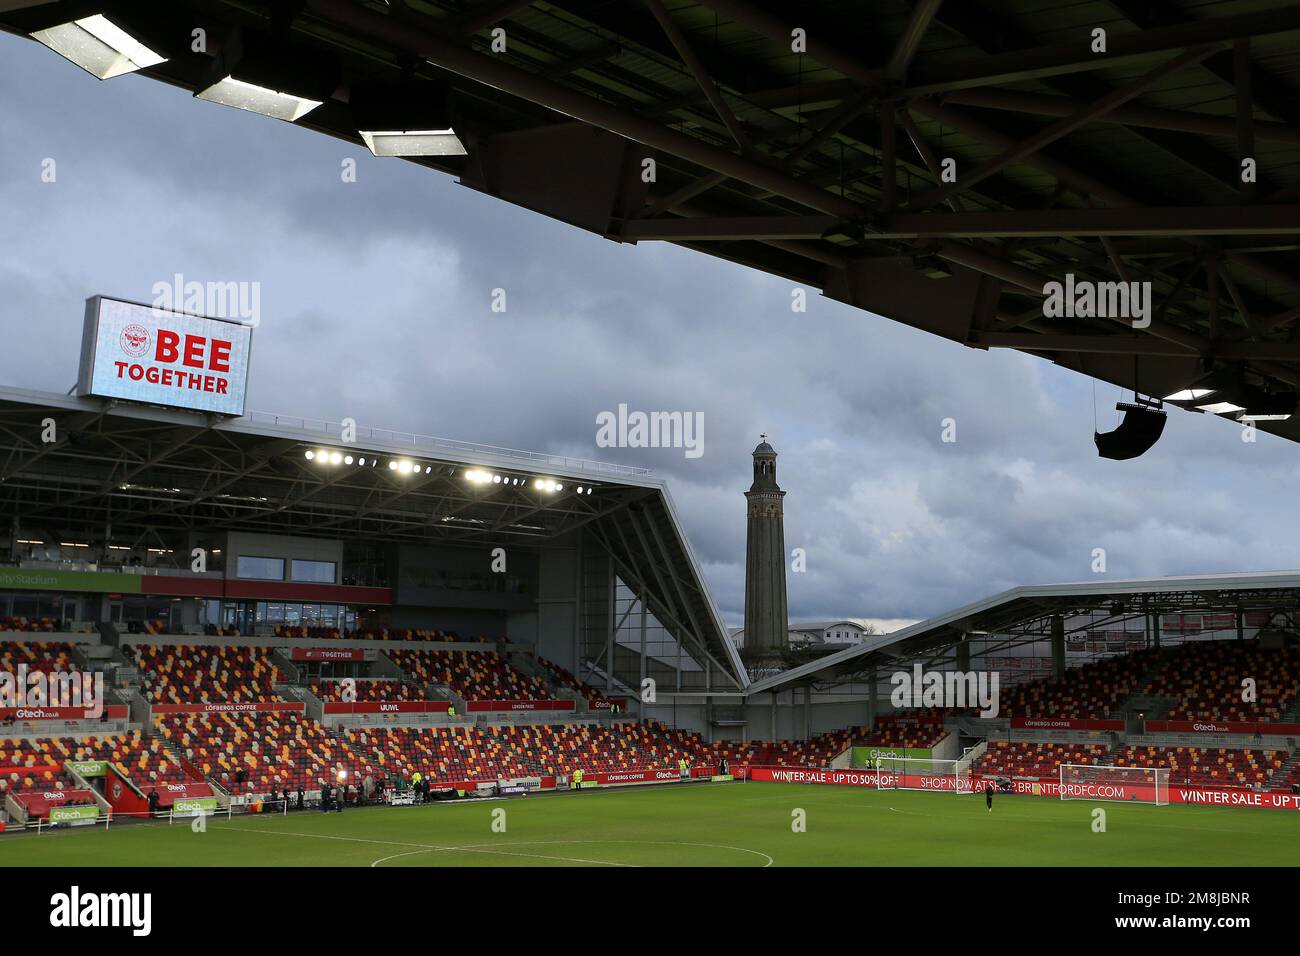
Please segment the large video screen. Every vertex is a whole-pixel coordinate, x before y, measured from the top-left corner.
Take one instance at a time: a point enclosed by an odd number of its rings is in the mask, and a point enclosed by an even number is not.
[[[82,394],[238,416],[244,412],[252,328],[238,323],[179,313],[95,295],[87,303],[78,391]]]

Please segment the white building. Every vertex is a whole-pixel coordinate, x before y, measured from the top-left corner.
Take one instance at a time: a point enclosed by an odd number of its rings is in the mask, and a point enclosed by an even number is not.
[[[789,642],[791,647],[822,647],[839,649],[862,643],[869,633],[875,633],[860,621],[842,620],[799,623],[791,623],[788,627]],[[730,637],[737,648],[744,647],[744,628],[730,628]]]

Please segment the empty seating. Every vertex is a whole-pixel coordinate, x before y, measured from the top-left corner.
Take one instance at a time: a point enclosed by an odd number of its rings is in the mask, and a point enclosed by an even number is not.
[[[168,715],[155,719],[156,730],[163,740],[177,747],[180,753],[199,770],[233,795],[268,793],[271,789],[314,790],[325,780],[335,783],[339,769],[346,770],[349,782],[372,767],[368,761],[359,759],[346,742],[334,738],[317,722],[294,713],[226,713],[211,715]]]
[[[1109,749],[1104,745],[1067,743],[1040,743],[991,741],[985,754],[976,760],[972,768],[973,774],[1039,778],[1058,778],[1060,764],[1098,764],[1104,762]]]
[[[939,743],[947,733],[944,724],[944,712],[933,709],[886,715],[877,719],[874,732],[856,741],[860,745],[928,749]]]
[[[415,700],[425,699],[417,688],[397,680],[360,678],[355,680],[355,702],[373,702]],[[343,686],[339,680],[326,680],[324,681],[312,681],[309,685],[310,692],[322,700],[333,701],[343,701]]]
[[[1038,717],[1071,717],[1077,719],[1105,719],[1115,710],[1123,699],[1138,690],[1142,674],[1153,660],[1153,651],[1140,651],[1136,653],[1107,658],[1067,670],[1062,678],[1034,681],[1017,685],[1003,692],[1000,716],[1015,718]]]
[[[101,750],[102,758],[110,761],[135,784],[143,789],[150,785],[185,782],[190,778],[181,765],[166,749],[162,740],[155,737],[146,738],[142,732],[137,730],[105,742]]]
[[[75,669],[75,664],[71,657],[71,646],[65,643],[55,642],[0,642],[0,669],[15,675],[19,664],[26,665],[28,671],[66,671]]]
[[[385,774],[408,776],[418,771],[435,782],[463,781],[564,774],[580,768],[586,772],[675,771],[682,756],[698,763],[698,755],[685,751],[651,725],[627,724],[613,728],[587,725],[539,725],[488,727],[408,728],[371,728],[349,731],[346,740],[355,754],[380,766]]]
[[[600,691],[581,681],[574,675],[566,669],[557,664],[539,656],[536,661],[552,674],[555,681],[562,686],[578,692],[590,705],[605,698]]]
[[[317,640],[384,640],[422,642],[455,642],[460,640],[454,632],[445,632],[435,629],[378,629],[364,628],[352,630],[342,630],[335,627],[276,625],[274,629],[275,636],[292,639]]]
[[[1171,784],[1202,786],[1250,788],[1267,786],[1273,774],[1282,768],[1288,757],[1287,752],[1270,750],[1178,747],[1127,746],[1116,755],[1114,762],[1117,766],[1152,767],[1169,767]]]
[[[1167,716],[1172,720],[1279,721],[1300,691],[1300,649],[1263,650],[1256,641],[1207,641],[1186,643],[1168,652],[1145,692],[1153,696],[1174,698],[1177,702]],[[1256,700],[1243,701],[1243,681],[1248,678],[1254,681]]]
[[[44,617],[35,618],[18,616],[20,617],[0,617],[0,631],[37,632],[55,632],[63,629],[61,620]]]
[[[155,702],[168,704],[226,702],[240,703],[273,701],[279,699],[274,690],[274,684],[282,680],[266,648],[193,646],[189,645],[140,645],[135,652],[145,695]]]
[[[512,668],[499,655],[491,653],[414,650],[402,649],[387,652],[387,656],[410,676],[424,683],[446,685],[466,700],[482,700],[493,701],[550,699],[551,695],[542,680],[524,675]]]

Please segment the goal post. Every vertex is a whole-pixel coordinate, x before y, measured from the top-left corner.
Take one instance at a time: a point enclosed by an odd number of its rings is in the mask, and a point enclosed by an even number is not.
[[[1160,767],[1061,764],[1060,769],[1060,799],[1065,800],[1081,799],[1120,802],[1138,802],[1164,806],[1169,804],[1169,767]]]
[[[970,793],[972,789],[970,767],[960,767],[961,760],[952,759],[891,756],[882,754],[877,757],[875,763],[877,790],[916,790],[961,793]]]

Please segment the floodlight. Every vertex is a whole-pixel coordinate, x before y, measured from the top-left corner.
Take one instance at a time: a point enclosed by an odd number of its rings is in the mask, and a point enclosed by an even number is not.
[[[308,449],[305,453],[305,458],[308,460],[313,460],[315,456],[314,451]]]
[[[1190,388],[1181,390],[1165,397],[1163,400],[1169,402],[1189,402],[1197,400],[1213,393],[1216,389],[1200,388]]]
[[[396,461],[391,461],[390,459],[389,466],[389,470],[396,470],[398,466]]]
[[[235,32],[214,61],[205,79],[205,86],[195,93],[198,98],[292,122],[298,120],[330,98],[340,82],[341,70],[337,60],[330,55],[311,49],[279,43],[240,30]]]
[[[1237,421],[1286,421],[1296,413],[1298,400],[1296,393],[1291,392],[1281,393],[1270,393],[1253,391],[1245,396],[1246,407],[1237,417]]]
[[[354,458],[350,455],[346,455],[344,458],[344,463],[348,465],[353,464]]]
[[[349,93],[349,103],[358,132],[373,155],[393,157],[420,156],[462,156],[468,153],[452,126],[448,101],[448,87],[442,84],[425,81],[413,81],[401,85],[383,84],[354,84]]]
[[[1198,405],[1196,407],[1205,412],[1213,414],[1224,414],[1245,411],[1244,407],[1227,401],[1220,401],[1220,402]]]
[[[343,458],[342,454],[338,452],[333,452],[330,457],[330,463],[334,464],[338,464],[342,462]]]
[[[274,90],[245,82],[228,75],[195,94],[197,98],[287,121],[294,122],[321,105],[323,101],[315,101],[286,92]]]
[[[467,151],[452,129],[448,128],[441,130],[358,131],[369,150],[377,157],[443,156],[467,156]]]
[[[166,58],[153,51],[100,13],[88,17],[33,32],[31,37],[101,80],[108,79],[166,62]]]

